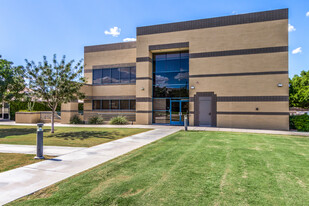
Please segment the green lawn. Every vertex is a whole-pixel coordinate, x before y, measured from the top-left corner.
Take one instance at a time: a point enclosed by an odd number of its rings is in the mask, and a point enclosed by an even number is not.
[[[34,163],[35,163],[43,160],[36,160],[34,159],[35,155],[31,154],[24,154],[6,153],[0,153],[0,172],[2,172],[20,167]],[[50,159],[54,157],[44,155],[44,156],[46,159]]]
[[[82,173],[17,201],[12,205],[157,205],[298,205],[308,205],[309,201],[309,137],[304,137],[238,133],[216,132],[195,132],[179,132],[90,170]]]
[[[86,147],[88,147],[104,143],[142,132],[148,131],[148,129],[122,128],[99,128],[65,127],[57,127],[56,125],[54,134],[50,134],[50,127],[44,127],[44,145],[59,146]],[[24,126],[0,126],[0,144],[8,144],[31,145],[36,145],[36,127]]]

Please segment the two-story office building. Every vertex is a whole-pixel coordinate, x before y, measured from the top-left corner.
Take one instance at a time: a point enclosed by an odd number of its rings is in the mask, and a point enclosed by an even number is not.
[[[84,103],[84,117],[86,121],[91,116],[97,114],[102,115],[105,120],[118,115],[123,115],[137,124],[159,124],[182,125],[184,120],[184,115],[188,115],[190,125],[241,128],[251,128],[289,130],[289,105],[288,98],[289,94],[288,63],[288,9],[268,11],[165,24],[146,26],[137,28],[136,42],[130,42],[90,46],[86,46],[84,50],[85,68],[85,76],[88,82],[85,88],[86,96]]]

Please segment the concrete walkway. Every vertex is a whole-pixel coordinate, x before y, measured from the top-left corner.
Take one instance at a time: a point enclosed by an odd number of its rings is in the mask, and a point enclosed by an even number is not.
[[[272,134],[285,135],[307,136],[309,136],[309,132],[286,131],[277,130],[273,130],[251,129],[246,129],[230,128],[210,127],[190,126],[189,125],[188,130],[210,131],[216,131],[233,132],[254,133]],[[87,125],[83,124],[81,125],[63,124],[57,123],[56,122],[55,127],[94,127],[99,128],[97,127],[108,128],[140,128],[161,129],[175,129],[173,128],[182,129],[183,131],[184,127],[183,126],[179,126],[159,125]],[[16,123],[13,121],[3,121],[5,122],[0,122],[0,125],[24,126],[36,126],[36,124],[24,124]],[[44,124],[44,126],[50,126],[50,123],[46,123],[48,124]]]
[[[0,153],[15,153],[32,154],[36,154],[36,146],[34,145],[23,145],[5,144],[0,144]],[[54,156],[58,156],[74,152],[84,149],[88,148],[86,147],[76,147],[56,146],[44,146],[43,151],[44,151],[44,155]]]
[[[79,173],[103,163],[155,141],[180,130],[180,127],[165,127],[167,128],[156,129],[127,137],[99,145],[69,153],[58,157],[52,160],[47,160],[8,171],[6,172],[0,173],[0,204],[2,205],[37,191]]]

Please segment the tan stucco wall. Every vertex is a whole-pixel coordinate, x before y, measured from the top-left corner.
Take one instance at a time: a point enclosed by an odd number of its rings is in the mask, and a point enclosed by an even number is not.
[[[145,35],[137,36],[137,57],[143,57],[152,56],[149,52],[149,45],[155,45],[176,43],[183,42],[189,42],[189,53],[207,52],[246,49],[270,47],[283,46],[288,46],[288,34],[287,30],[288,20],[280,20],[245,24],[192,30]],[[192,97],[198,92],[213,92],[218,96],[288,96],[288,74],[270,74],[268,75],[228,76],[222,77],[206,77],[190,78],[188,85],[196,88],[189,91],[189,96]],[[226,56],[207,58],[190,58],[189,63],[189,75],[236,73],[261,72],[278,71],[288,71],[288,52],[278,52],[274,53]],[[230,123],[230,121],[237,121],[238,115],[224,115],[227,119],[224,120],[223,115],[217,114],[217,126],[226,127],[234,127],[253,128],[256,122],[256,128],[288,129],[287,115],[271,115],[271,117],[260,115],[243,115],[241,118],[242,123]],[[217,112],[224,111],[235,112],[239,111],[256,112],[288,112],[288,102],[217,102]],[[136,97],[151,97],[152,93],[151,80],[137,80],[137,87]],[[144,77],[152,77],[152,62],[137,62],[137,76]],[[137,115],[137,122],[148,124],[149,119],[151,119],[152,113],[143,113]],[[261,122],[263,119],[274,120],[271,124],[265,124],[265,128]],[[190,125],[194,125],[194,114],[189,114]],[[145,108],[144,103],[139,103],[136,110],[141,110]],[[194,111],[194,103],[190,101],[190,111]],[[277,87],[278,83],[283,84],[283,87]],[[144,91],[139,91],[139,88],[144,88]],[[251,121],[246,122],[246,118]],[[258,106],[259,110],[255,110]]]
[[[136,48],[133,48],[129,49],[124,49],[118,50],[104,51],[94,52],[84,53],[85,70],[88,70],[93,68],[93,66],[106,65],[118,64],[131,63],[135,63],[136,61]],[[87,78],[87,82],[88,84],[92,84],[92,73],[85,73],[85,77]]]
[[[36,123],[40,122],[40,112],[16,112],[15,115],[15,122],[18,123]]]
[[[70,123],[70,119],[75,115],[78,115],[78,102],[68,102],[70,103],[65,103],[61,105],[61,123],[66,124]]]
[[[93,66],[129,63],[136,63],[137,77],[136,85],[120,85],[88,86],[85,90],[87,98],[84,105],[85,116],[85,120],[98,112],[92,111],[92,99],[104,97],[131,96],[136,96],[136,98],[152,98],[152,80],[147,78],[152,78],[152,63],[147,61],[137,62],[135,57],[148,57],[152,58],[153,52],[159,51],[149,51],[149,46],[185,42],[189,42],[189,53],[209,52],[270,47],[288,46],[288,33],[287,29],[288,23],[287,19],[279,20],[200,29],[161,33],[137,36],[136,48],[85,53],[85,68],[87,71],[84,76],[88,78],[88,84],[92,84],[92,73],[90,72]],[[189,90],[189,95],[192,99],[197,92],[214,92],[218,97],[223,96],[288,96],[288,74],[262,74],[256,75],[203,77],[190,77],[188,85],[196,87]],[[288,71],[288,52],[275,52],[258,54],[225,56],[206,58],[190,58],[189,63],[189,75],[199,75],[259,72]],[[288,115],[253,115],[217,114],[217,126],[222,127],[252,128],[269,129],[281,129],[286,130],[289,128],[288,119]],[[288,112],[288,102],[273,102],[269,101],[261,102],[252,102],[217,102],[217,112]],[[136,124],[152,124],[152,102],[142,102],[136,101]],[[190,125],[194,125],[194,102],[189,102],[190,112],[189,116]],[[167,49],[160,52],[166,52],[171,51],[171,49]],[[284,87],[278,87],[279,82]]]

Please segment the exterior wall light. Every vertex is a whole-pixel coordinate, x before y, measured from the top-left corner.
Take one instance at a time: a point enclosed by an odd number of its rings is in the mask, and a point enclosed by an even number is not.
[[[142,87],[141,89],[143,92],[144,88],[144,87]]]
[[[192,91],[194,88],[195,90],[195,86],[191,86]]]
[[[278,87],[282,87],[283,86],[282,83],[278,83],[277,85]]]

